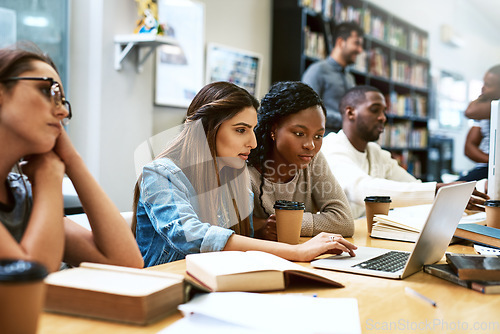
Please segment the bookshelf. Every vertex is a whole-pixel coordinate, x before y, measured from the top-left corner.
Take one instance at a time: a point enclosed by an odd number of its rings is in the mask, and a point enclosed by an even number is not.
[[[381,8],[365,0],[274,0],[273,9],[272,81],[299,80],[307,67],[315,61],[326,58],[330,54],[333,44],[331,33],[336,24],[345,21],[355,21],[365,30],[364,45],[364,52],[358,56],[357,61],[350,69],[358,85],[367,84],[379,88],[386,97],[388,108],[386,129],[378,142],[383,148],[389,150],[399,163],[417,178],[427,180],[428,158],[428,118],[430,86],[429,76],[430,62],[428,58],[428,33]]]

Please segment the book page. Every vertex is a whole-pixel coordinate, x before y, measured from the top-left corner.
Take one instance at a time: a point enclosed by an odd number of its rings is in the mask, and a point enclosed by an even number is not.
[[[228,322],[199,314],[193,314],[180,319],[156,334],[183,334],[192,333],[215,334],[277,334],[273,332],[247,328]]]
[[[216,292],[199,296],[185,304],[179,305],[179,310],[186,316],[193,313],[199,314],[246,328],[275,333],[361,333],[361,330],[357,300],[353,298],[320,298],[290,294],[262,294],[239,292]]]
[[[187,263],[191,262],[196,263],[205,271],[212,275],[225,275],[250,272],[265,271],[269,270],[276,271],[283,271],[289,269],[302,270],[306,268],[271,254],[257,251],[249,251],[245,252],[237,251],[222,251],[220,252],[204,253],[188,255],[186,259]]]
[[[144,274],[134,274],[117,271],[83,268],[76,268],[68,269],[50,274],[45,280],[46,284],[58,286],[103,292],[112,294],[132,296],[145,296],[166,288],[174,284],[180,283],[180,280]]]
[[[388,215],[375,215],[374,220],[386,224],[380,227],[386,228],[390,225],[416,232],[420,232],[428,216],[432,206],[432,204],[426,204],[424,205],[420,205],[395,208],[389,211]],[[485,225],[485,221],[486,217],[485,212],[481,212],[468,215],[465,212],[459,223],[474,223],[476,224]]]
[[[389,211],[388,215],[375,215],[374,220],[379,221],[380,218],[384,223],[414,231],[418,232],[421,231],[429,214],[432,204],[424,204],[426,205],[421,205],[405,207],[395,208]]]

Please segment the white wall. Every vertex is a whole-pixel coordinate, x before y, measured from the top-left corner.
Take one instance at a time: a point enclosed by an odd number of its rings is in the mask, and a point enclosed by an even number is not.
[[[272,0],[198,0],[205,4],[206,36],[205,34],[206,43],[216,43],[261,54],[263,57],[262,75],[261,82],[257,96],[260,99],[268,90],[270,83],[271,37]],[[154,106],[154,116],[153,133],[155,134],[173,126],[181,123],[186,111],[185,109]]]
[[[121,71],[114,70],[114,47],[113,38],[115,34],[125,34],[133,31],[137,16],[135,2],[131,0],[71,0],[70,89],[74,115],[69,131],[75,145],[107,193],[122,211],[131,210],[132,194],[135,178],[133,155],[135,148],[150,136],[180,123],[186,111],[180,109],[154,106],[153,94],[154,84],[154,58],[147,59],[142,73],[137,73],[132,58],[127,58]],[[410,1],[372,0],[376,4],[385,8],[400,17],[428,31],[430,35],[430,56],[433,67],[460,73],[467,79],[481,79],[488,67],[498,62],[497,56],[500,52],[500,44],[496,32],[476,11],[472,3],[480,0],[430,0]],[[270,79],[272,0],[199,0],[206,4],[206,43],[212,42],[263,54],[263,75],[258,97],[262,97],[269,87]],[[454,49],[439,43],[439,26],[443,23],[451,24],[461,32],[467,44],[466,48]],[[455,158],[462,154],[464,142],[455,144]]]
[[[74,116],[69,129],[73,141],[94,175],[107,193],[122,211],[130,210],[135,177],[133,154],[135,147],[152,134],[153,106],[152,94],[153,84],[152,78],[153,64],[151,60],[145,63],[143,73],[137,73],[131,58],[126,59],[122,71],[114,70],[114,35],[133,31],[137,16],[135,2],[119,0],[98,0],[80,1],[72,0],[71,5],[71,23],[70,60],[71,76],[70,80],[71,90],[71,100],[74,111]]]
[[[468,81],[475,79],[482,81],[485,72],[492,66],[500,63],[500,37],[498,33],[500,25],[491,21],[476,9],[475,3],[482,2],[490,2],[492,10],[499,7],[493,4],[499,0],[430,0],[408,1],[380,0],[368,0],[371,2],[389,11],[395,15],[429,32],[429,56],[432,70],[445,70],[449,72],[461,74]],[[460,171],[467,170],[473,167],[474,163],[463,154],[465,140],[468,130],[467,122],[465,118],[461,129],[453,131],[445,130],[439,130],[438,132],[454,138],[454,171]],[[440,29],[443,24],[451,25],[462,38],[465,43],[464,47],[458,48],[447,45],[440,41]]]
[[[132,33],[137,17],[136,3],[131,0],[71,0],[70,81],[71,100],[74,111],[74,116],[69,129],[71,138],[92,172],[107,193],[122,211],[131,210],[132,196],[135,179],[133,156],[135,148],[152,135],[181,123],[185,113],[183,109],[154,106],[154,57],[150,57],[146,62],[142,73],[136,73],[132,55],[125,59],[121,72],[114,69],[114,35]],[[263,74],[259,96],[268,90],[270,79],[271,21],[271,0],[204,0],[206,12],[206,43],[213,42],[262,54],[263,58]]]

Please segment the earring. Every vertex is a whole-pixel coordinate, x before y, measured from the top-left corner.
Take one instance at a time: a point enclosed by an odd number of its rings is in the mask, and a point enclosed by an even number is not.
[[[271,138],[274,142],[275,138],[275,133],[273,132],[271,132]]]

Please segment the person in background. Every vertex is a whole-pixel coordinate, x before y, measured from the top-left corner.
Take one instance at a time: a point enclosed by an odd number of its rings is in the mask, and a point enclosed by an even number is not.
[[[254,195],[254,222],[258,237],[276,240],[276,220],[273,207],[276,200],[285,200],[302,202],[306,205],[300,235],[310,237],[322,232],[338,233],[345,237],[352,236],[354,232],[354,223],[347,199],[340,185],[332,174],[324,157],[320,152],[325,130],[326,110],[320,98],[312,88],[301,82],[278,82],[273,85],[261,101],[261,106],[258,113],[258,124],[256,128],[257,148],[252,151],[249,158],[251,182]]]
[[[200,90],[188,108],[184,127],[180,133],[155,160],[143,167],[142,175],[136,185],[134,199],[135,212],[132,226],[146,265],[150,266],[182,259],[188,254],[201,252],[258,250],[271,253],[289,260],[300,261],[309,261],[322,254],[347,252],[354,256],[355,246],[336,234],[323,233],[302,244],[292,245],[253,238],[252,203],[249,178],[246,162],[251,151],[257,144],[254,131],[257,121],[258,101],[245,90],[229,82],[216,82],[207,85]]]
[[[322,150],[333,173],[338,180],[347,195],[354,217],[361,217],[364,213],[364,197],[369,196],[391,196],[393,206],[407,206],[432,203],[437,190],[445,183],[427,182],[422,182],[414,177],[401,167],[388,151],[383,150],[376,142],[383,131],[386,120],[385,112],[387,108],[385,99],[381,92],[375,87],[363,85],[352,88],[343,97],[340,104],[343,120],[343,128],[339,133],[326,136]],[[484,210],[477,204],[483,204],[487,196],[476,190],[470,200],[467,208],[473,210]]]
[[[363,52],[363,30],[354,22],[344,22],[336,26],[332,35],[334,46],[329,57],[327,59],[316,62],[307,68],[302,77],[302,81],[312,87],[319,95],[323,101],[327,110],[326,131],[326,135],[330,132],[338,132],[342,127],[342,120],[339,108],[339,104],[340,100],[346,91],[355,85],[354,77],[349,71],[348,66],[354,64],[358,55]]]
[[[126,221],[92,176],[74,147],[61,123],[71,118],[71,107],[65,96],[59,75],[51,59],[30,43],[23,46],[0,49],[0,166],[0,177],[3,181],[0,187],[0,259],[22,259],[40,262],[50,271],[58,270],[62,261],[75,266],[84,261],[143,268],[143,262],[137,245]],[[65,172],[72,181],[90,223],[91,232],[63,216],[62,180]]]
[[[469,131],[465,143],[464,152],[466,156],[477,163],[475,167],[459,178],[460,181],[467,181],[480,180],[488,177],[489,144],[491,101],[500,99],[500,64],[494,66],[487,71],[484,77],[482,91],[480,96],[469,104],[465,112],[466,117],[470,118],[475,120],[474,124]]]

